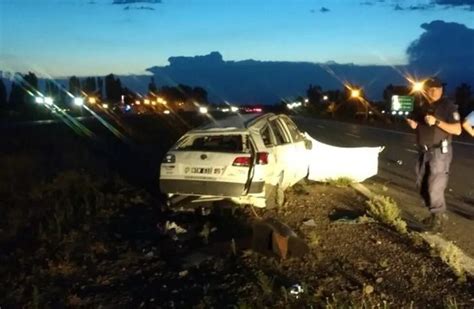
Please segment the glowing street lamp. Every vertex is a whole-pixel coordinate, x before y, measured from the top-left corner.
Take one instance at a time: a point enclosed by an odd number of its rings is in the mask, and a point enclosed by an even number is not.
[[[417,81],[412,83],[412,90],[415,92],[419,92],[423,91],[424,87],[424,82]]]
[[[361,94],[361,91],[358,89],[351,89],[351,95],[350,93],[351,98],[360,98]]]
[[[39,104],[43,104],[45,103],[45,99],[42,97],[35,97],[35,102]]]
[[[88,99],[88,103],[92,104],[96,104],[97,103],[97,99],[94,97],[89,97]]]
[[[199,112],[202,114],[207,114],[208,112],[208,108],[206,107],[199,107]]]

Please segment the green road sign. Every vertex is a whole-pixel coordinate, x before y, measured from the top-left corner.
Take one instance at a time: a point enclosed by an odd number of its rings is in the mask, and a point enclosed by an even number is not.
[[[414,97],[412,96],[393,95],[391,99],[391,109],[392,111],[401,112],[412,112],[414,108]]]

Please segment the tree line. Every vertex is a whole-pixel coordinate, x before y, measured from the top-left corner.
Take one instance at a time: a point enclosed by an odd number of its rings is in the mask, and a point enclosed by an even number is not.
[[[75,76],[70,77],[66,86],[54,80],[44,80],[44,84],[41,88],[38,77],[34,73],[30,72],[27,74],[15,74],[11,84],[11,89],[8,94],[4,81],[0,78],[0,108],[12,110],[23,110],[26,106],[35,101],[35,97],[41,94],[53,98],[55,103],[60,106],[66,106],[72,102],[72,99],[68,93],[75,97],[81,96],[94,97],[100,101],[105,100],[110,104],[131,103],[143,98],[143,96],[122,85],[120,78],[110,74],[104,77],[87,77],[81,79]],[[186,85],[180,84],[176,86],[163,86],[159,88],[156,84],[153,77],[151,77],[147,94],[145,94],[145,98],[161,97],[169,102],[183,102],[196,101],[202,103],[208,103],[208,95],[206,89],[199,87],[193,87]]]

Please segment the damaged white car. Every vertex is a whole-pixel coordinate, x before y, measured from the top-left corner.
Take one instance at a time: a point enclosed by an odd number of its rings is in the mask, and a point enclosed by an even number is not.
[[[272,207],[282,205],[284,201],[284,190],[306,177],[313,180],[321,180],[318,171],[321,166],[327,167],[327,162],[322,162],[318,149],[314,148],[315,144],[322,150],[321,144],[307,135],[300,132],[294,122],[287,115],[264,114],[266,115],[236,115],[190,131],[180,138],[163,159],[160,170],[160,190],[167,195],[169,204],[207,202],[221,200],[230,200],[238,204],[250,204],[257,207]],[[347,149],[340,147],[340,152],[347,155]],[[326,169],[323,177],[332,176]],[[368,173],[374,173],[372,168]],[[337,177],[341,176],[338,170]]]
[[[179,140],[165,156],[160,168],[160,190],[168,195],[172,204],[185,199],[194,202],[229,199],[238,204],[251,204],[258,207],[270,207],[283,203],[283,191],[308,175],[308,157],[311,144],[298,129],[291,119],[285,115],[277,115],[271,114],[259,115],[238,115],[221,120],[188,132]]]

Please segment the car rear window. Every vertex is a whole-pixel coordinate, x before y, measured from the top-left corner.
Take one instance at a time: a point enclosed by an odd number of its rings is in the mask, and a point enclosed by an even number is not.
[[[182,141],[176,148],[176,150],[206,151],[223,152],[244,152],[244,146],[243,139],[242,135],[198,135],[196,136],[190,136]]]

